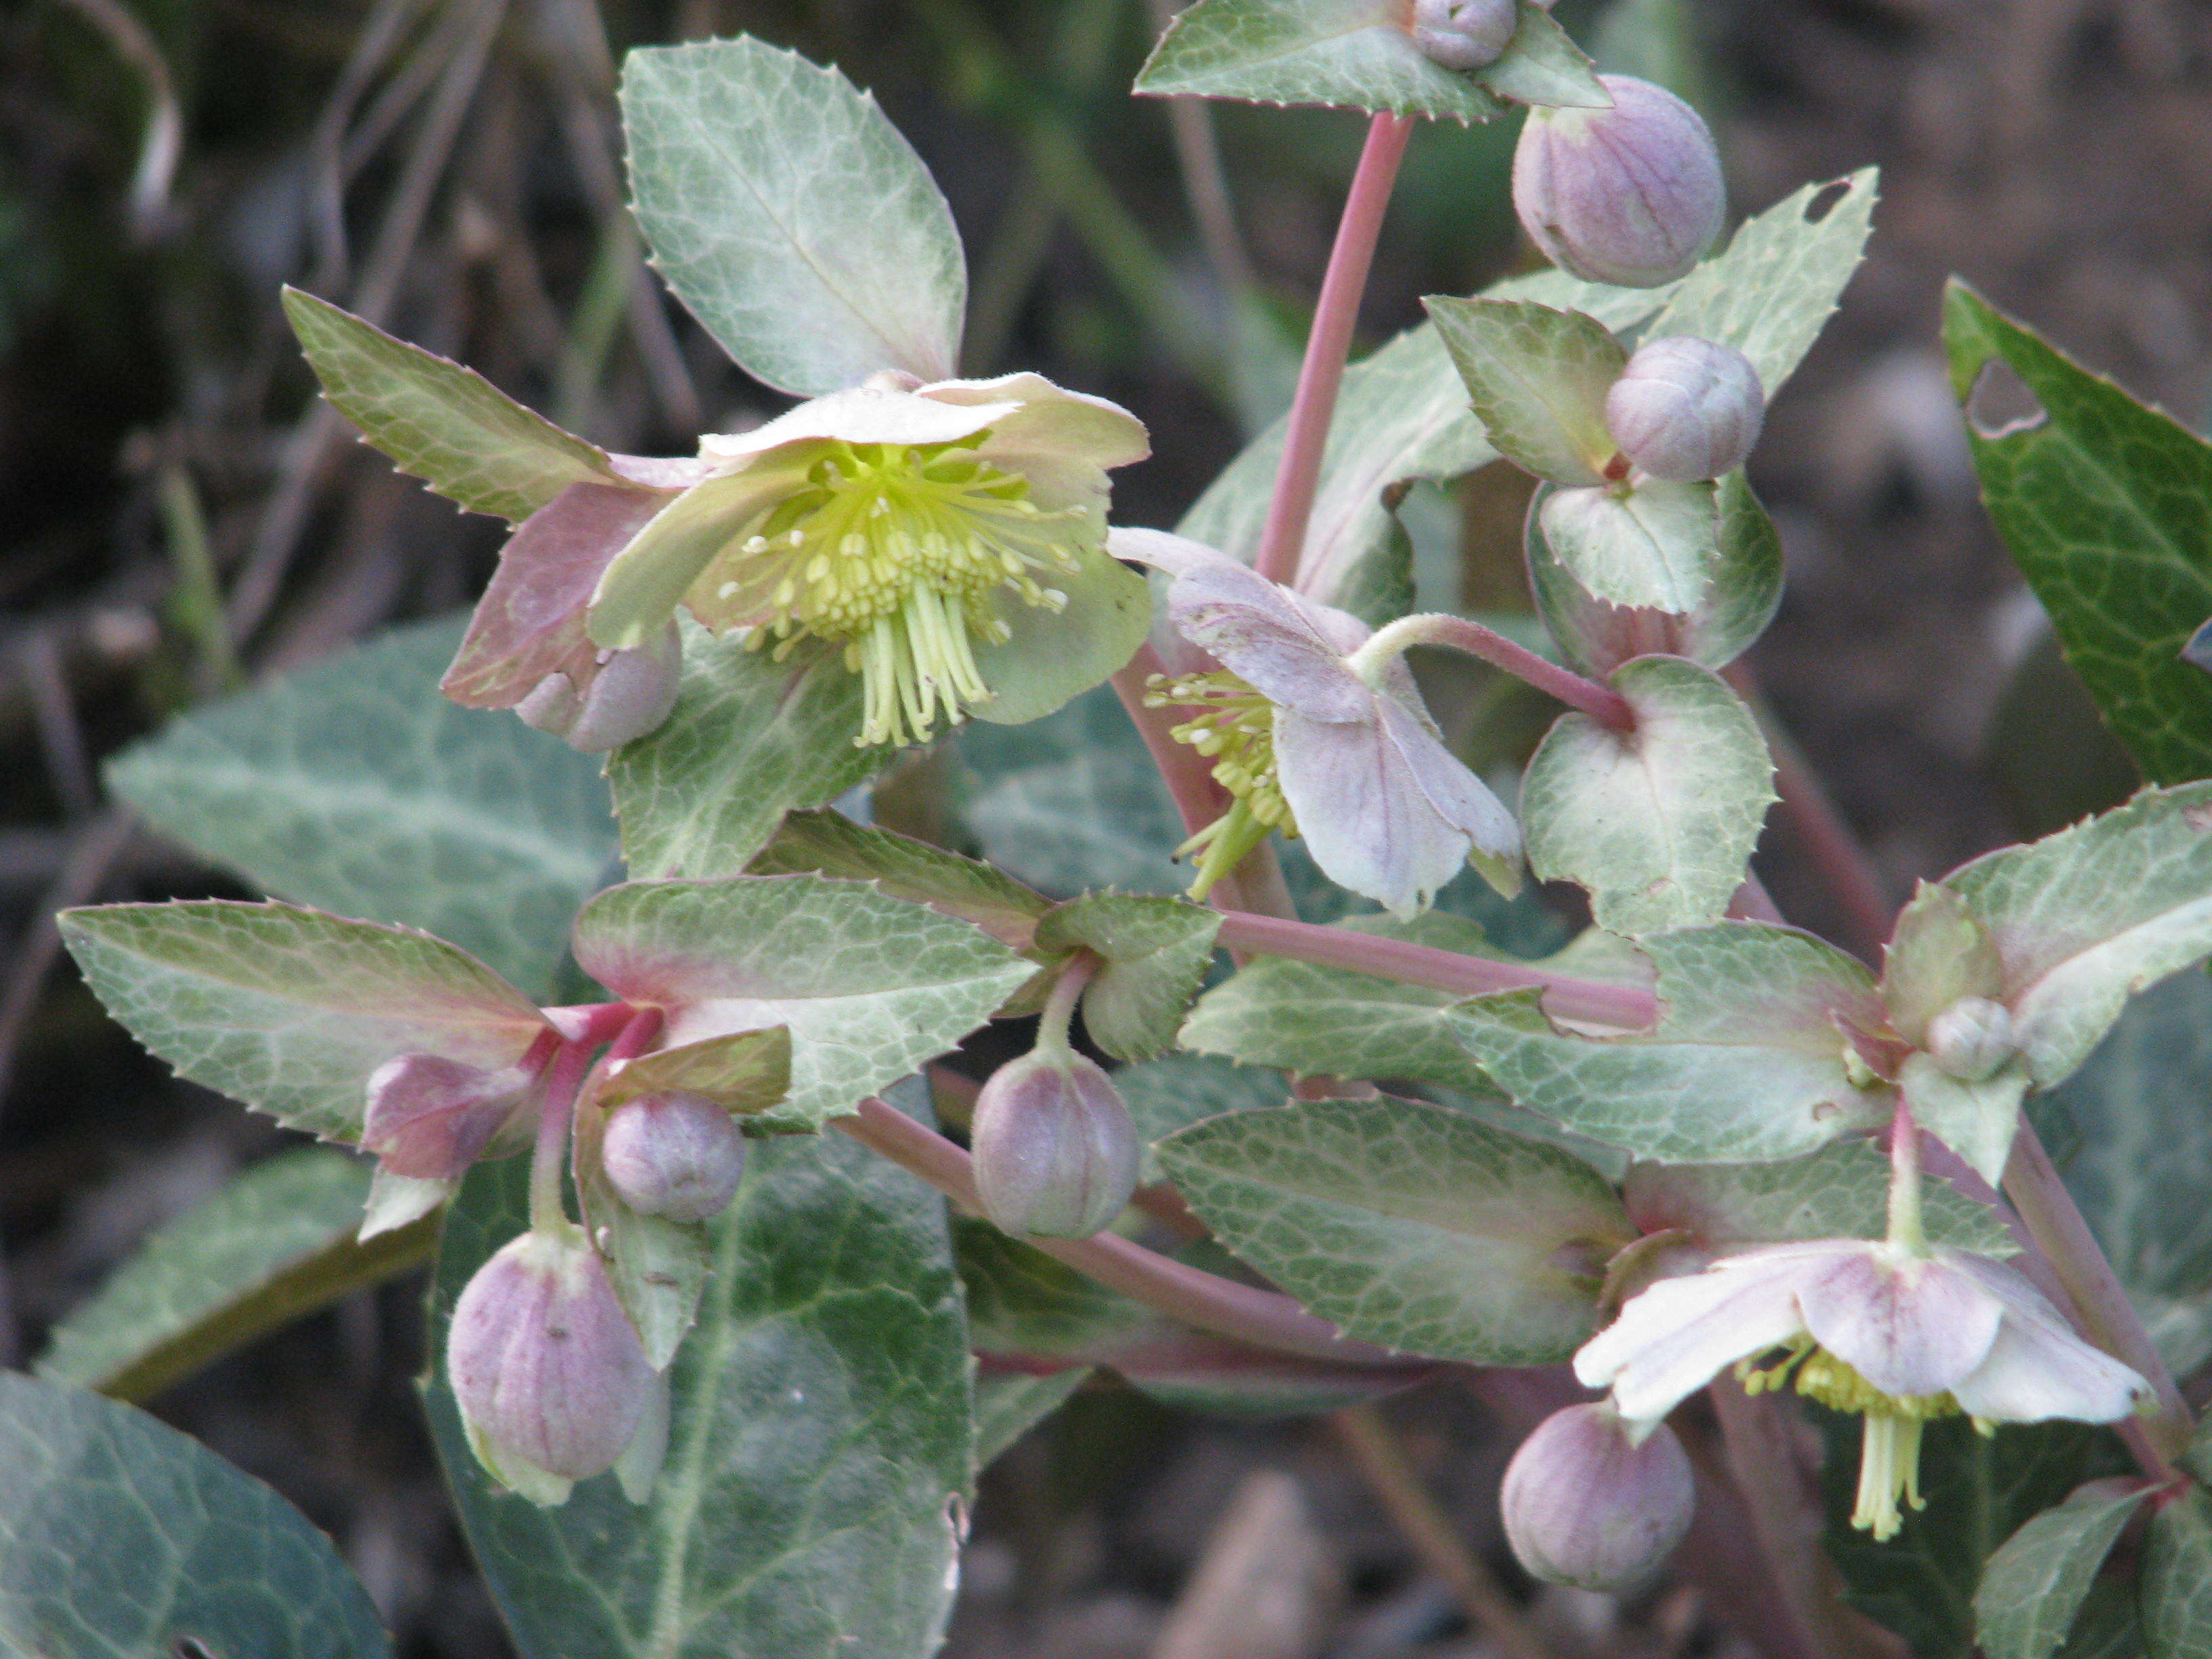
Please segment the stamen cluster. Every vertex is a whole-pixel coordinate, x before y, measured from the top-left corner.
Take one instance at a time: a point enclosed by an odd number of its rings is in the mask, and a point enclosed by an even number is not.
[[[1295,839],[1299,830],[1279,785],[1273,738],[1273,707],[1266,697],[1242,678],[1225,670],[1175,678],[1154,674],[1148,682],[1146,701],[1149,707],[1193,707],[1203,711],[1170,729],[1172,738],[1213,760],[1212,775],[1234,799],[1231,808],[1184,843],[1177,856],[1200,860],[1191,895],[1199,899],[1273,830]]]

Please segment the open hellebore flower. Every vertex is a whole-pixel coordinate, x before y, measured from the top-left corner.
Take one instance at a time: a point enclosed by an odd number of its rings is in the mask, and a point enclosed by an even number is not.
[[[1116,530],[1111,550],[1174,575],[1167,611],[1176,632],[1219,660],[1224,672],[1189,676],[1155,688],[1157,702],[1206,709],[1174,734],[1216,759],[1215,775],[1235,799],[1231,810],[1182,849],[1201,856],[1193,894],[1199,896],[1273,829],[1304,836],[1319,867],[1342,887],[1376,900],[1401,918],[1416,914],[1469,860],[1508,891],[1517,883],[1520,832],[1507,808],[1443,744],[1401,658],[1364,669],[1351,659],[1373,631],[1350,615],[1291,592],[1211,548],[1158,532]]]
[[[1985,1430],[1996,1422],[2053,1419],[2110,1423],[2127,1416],[2147,1384],[2135,1371],[2080,1340],[2045,1297],[2017,1270],[1979,1255],[1938,1247],[1923,1255],[1895,1244],[1859,1239],[1760,1246],[1717,1261],[1700,1273],[1660,1281],[1626,1303],[1616,1321],[1575,1356],[1576,1374],[1587,1386],[1607,1386],[1632,1433],[1648,1435],[1675,1405],[1730,1364],[1750,1392],[1790,1387],[1827,1407],[1865,1417],[1855,1524],[1885,1540],[1899,1530],[1901,1500],[1921,1508],[1917,1465],[1924,1423],[1963,1412]],[[1778,1349],[1780,1357],[1762,1369],[1755,1362]]]
[[[992,380],[869,385],[814,398],[748,434],[702,439],[707,475],[664,507],[606,566],[588,606],[589,637],[602,650],[647,647],[682,605],[715,632],[745,629],[748,643],[786,655],[803,639],[833,644],[866,682],[861,744],[919,742],[1000,697],[1012,660],[989,653],[1025,631],[1025,619],[1067,612],[1061,638],[1017,641],[1024,671],[1049,676],[1127,644],[1090,683],[1119,667],[1142,636],[1142,592],[1104,553],[1106,473],[1149,453],[1143,426],[1119,407],[1023,373]]]

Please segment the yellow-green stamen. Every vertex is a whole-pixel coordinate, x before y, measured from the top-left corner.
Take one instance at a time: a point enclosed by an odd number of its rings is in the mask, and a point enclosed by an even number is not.
[[[1146,701],[1150,707],[1190,706],[1205,711],[1170,730],[1170,736],[1213,760],[1212,775],[1233,798],[1229,810],[1177,848],[1178,858],[1198,860],[1189,896],[1200,900],[1273,830],[1294,839],[1299,832],[1278,782],[1273,736],[1273,709],[1265,696],[1234,673],[1218,672],[1171,679],[1157,674],[1149,681]]]
[[[1901,1524],[1900,1500],[1916,1510],[1925,1507],[1917,1481],[1920,1443],[1926,1422],[1959,1413],[1961,1408],[1949,1392],[1923,1396],[1897,1396],[1880,1390],[1855,1369],[1801,1334],[1786,1345],[1779,1358],[1761,1368],[1753,1358],[1738,1363],[1735,1374],[1748,1395],[1778,1391],[1793,1383],[1797,1392],[1835,1411],[1860,1414],[1863,1418],[1861,1466],[1851,1523],[1884,1541],[1896,1534]]]
[[[749,647],[771,647],[781,660],[805,637],[842,645],[846,666],[864,677],[864,719],[857,744],[921,742],[994,695],[974,659],[974,642],[1002,643],[1011,632],[992,603],[1002,589],[1029,607],[1061,610],[1066,596],[1038,579],[1079,569],[1079,555],[1103,543],[1097,515],[1079,507],[1044,511],[1030,500],[1030,481],[975,457],[980,434],[958,443],[919,446],[824,442],[803,484],[750,524],[693,587],[690,608],[711,626],[750,625]]]

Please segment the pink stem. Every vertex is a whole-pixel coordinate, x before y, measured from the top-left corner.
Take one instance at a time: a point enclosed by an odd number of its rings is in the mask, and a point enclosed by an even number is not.
[[[1290,1297],[1231,1281],[1178,1262],[1110,1233],[1084,1240],[1033,1238],[1027,1243],[1099,1282],[1184,1323],[1268,1349],[1339,1362],[1392,1367],[1407,1363],[1378,1347],[1340,1336],[1332,1324],[1304,1310]],[[863,1100],[854,1115],[832,1120],[836,1127],[914,1173],[970,1211],[979,1210],[968,1153],[878,1099]]]
[[[568,1223],[561,1190],[562,1157],[573,1117],[578,1088],[590,1065],[592,1049],[582,1043],[564,1042],[556,1054],[549,1069],[541,1100],[530,1176],[530,1212],[532,1230],[541,1234],[557,1233]]]
[[[1324,453],[1360,303],[1383,218],[1415,118],[1382,112],[1375,115],[1352,182],[1322,288],[1289,419],[1273,498],[1255,565],[1261,575],[1295,586]]]
[[[1225,912],[1218,939],[1224,948],[1286,957],[1473,996],[1531,988],[1544,990],[1547,1010],[1556,1016],[1637,1030],[1647,1028],[1658,1018],[1658,1001],[1642,989],[1574,979],[1527,964],[1488,959],[1335,927],[1241,912]]]
[[[1611,687],[1584,678],[1549,661],[1492,629],[1468,619],[1443,614],[1425,614],[1403,618],[1387,625],[1361,647],[1357,658],[1363,662],[1394,655],[1415,643],[1444,647],[1474,655],[1618,732],[1633,731],[1637,720],[1633,706]]]

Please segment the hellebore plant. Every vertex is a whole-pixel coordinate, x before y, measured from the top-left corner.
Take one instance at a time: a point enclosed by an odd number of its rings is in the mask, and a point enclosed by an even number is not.
[[[111,905],[68,912],[63,937],[106,1006],[181,1074],[375,1161],[308,1149],[344,1220],[307,1254],[323,1297],[438,1252],[430,1410],[463,1521],[527,1652],[927,1656],[943,1637],[976,1468],[1085,1380],[1240,1410],[1324,1410],[1427,1381],[1565,1364],[1605,1400],[1554,1405],[1504,1480],[1506,1535],[1537,1577],[1617,1593],[1677,1573],[1740,1640],[1778,1659],[1865,1647],[1829,1584],[1790,1423],[1798,1396],[1864,1419],[1856,1498],[1830,1516],[1835,1570],[1929,1650],[2028,1659],[2140,1627],[2157,1658],[2212,1650],[2207,1445],[2176,1376],[2212,1355],[2203,1257],[2135,1148],[2200,1147],[2212,902],[2212,755],[2182,644],[2203,621],[2046,544],[2094,484],[2149,523],[2212,473],[2204,445],[1954,289],[1948,303],[1959,391],[2001,356],[2046,406],[2040,427],[1972,439],[2023,563],[2069,572],[2045,597],[2151,787],[1891,900],[1775,727],[1740,661],[1781,602],[1782,544],[1741,468],[1861,255],[1872,178],[1806,188],[1719,239],[1725,200],[1712,137],[1679,97],[1592,66],[1540,4],[1197,0],[1162,39],[1140,92],[1355,106],[1371,113],[1291,406],[1170,532],[1109,524],[1109,477],[1149,451],[1134,416],[1030,373],[960,380],[965,258],[944,198],[882,112],[836,72],[745,39],[631,53],[621,87],[635,212],[657,267],[707,334],[790,407],[675,459],[613,455],[320,300],[286,302],[328,398],[406,471],[515,529],[442,680],[458,623],[407,632],[158,735],[113,774],[142,817],[285,901]],[[1355,364],[1348,349],[1397,169],[1420,116],[1483,119],[1529,104],[1513,177],[1523,229],[1559,268],[1427,305],[1429,322]],[[1524,541],[1535,615],[1477,621],[1418,580],[1400,507],[1494,458],[1534,477]],[[1853,919],[1850,951],[1785,924],[1751,866],[1778,790],[1784,822]],[[2081,1106],[2078,1190],[2060,1179],[2021,1110],[2039,1090]],[[374,755],[378,809],[332,827],[362,778],[307,796],[321,751]],[[1950,1430],[1953,1415],[1990,1433],[1973,1516]],[[1548,957],[1512,949],[1562,925],[1530,874],[1592,923]],[[1943,1594],[1899,1597],[1885,1574],[1941,1557]],[[2112,1474],[2137,1473],[2045,1514],[2051,1480]],[[1491,711],[1558,708],[1533,746]],[[161,1352],[219,1352],[221,1316]]]

